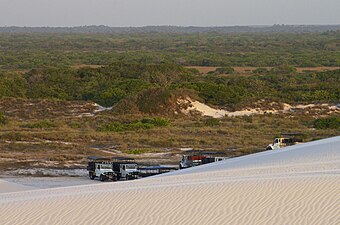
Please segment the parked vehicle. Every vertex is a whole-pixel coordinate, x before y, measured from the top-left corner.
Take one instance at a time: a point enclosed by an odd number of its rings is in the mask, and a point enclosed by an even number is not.
[[[116,181],[117,179],[117,174],[113,171],[112,167],[112,163],[110,159],[102,157],[95,156],[92,156],[88,157],[89,162],[88,163],[87,169],[89,172],[89,176],[92,180],[98,177],[100,181],[111,180]]]
[[[295,137],[302,134],[281,134],[281,137],[275,138],[272,144],[269,144],[266,148],[266,150],[273,150],[282,148],[288,146],[290,146],[303,142],[303,140],[301,138]]]
[[[126,158],[121,157],[117,158],[112,158],[112,168],[113,170],[117,175],[118,180],[122,178],[127,179],[125,180],[136,179],[139,177],[138,166],[134,159],[130,158]]]
[[[220,161],[228,159],[228,157],[222,156],[225,154],[218,152],[205,152],[197,150],[188,150],[190,151],[186,151],[184,155],[183,155],[179,165],[179,168],[182,169],[196,166],[209,163]]]
[[[178,166],[168,165],[157,165],[153,166],[139,166],[138,169],[140,178],[141,177],[145,177],[152,176],[165,173],[174,171],[178,170]]]

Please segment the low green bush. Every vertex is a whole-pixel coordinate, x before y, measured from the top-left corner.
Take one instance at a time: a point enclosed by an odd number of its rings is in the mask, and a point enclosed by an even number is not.
[[[3,113],[1,111],[0,114],[0,125],[3,125],[7,123],[7,119]]]
[[[212,126],[210,127],[215,126],[216,126],[220,125],[220,121],[218,119],[214,118],[208,118],[210,119],[206,119],[204,122],[205,127],[206,126]]]
[[[317,129],[340,129],[340,118],[338,117],[330,117],[328,118],[323,118],[317,119],[313,121],[313,127]]]

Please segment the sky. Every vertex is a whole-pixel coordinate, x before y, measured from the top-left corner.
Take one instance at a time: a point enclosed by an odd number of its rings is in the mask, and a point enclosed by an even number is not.
[[[0,26],[60,26],[64,27],[88,25],[104,25],[116,27],[137,26],[160,25],[195,26],[222,26],[245,25],[262,25],[285,24],[299,25],[304,24],[340,24],[340,0],[0,0]]]

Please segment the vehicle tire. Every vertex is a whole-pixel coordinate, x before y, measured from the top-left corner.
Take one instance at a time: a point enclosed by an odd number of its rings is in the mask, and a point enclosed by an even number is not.
[[[126,180],[129,180],[129,176],[126,176]]]
[[[100,175],[100,181],[102,181],[102,183],[105,179],[103,175]]]
[[[89,172],[89,176],[91,180],[94,180],[95,176],[94,176],[93,172]]]

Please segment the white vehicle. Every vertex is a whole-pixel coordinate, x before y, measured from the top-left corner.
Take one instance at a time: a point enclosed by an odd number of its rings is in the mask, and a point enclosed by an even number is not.
[[[269,144],[266,148],[266,150],[273,150],[281,148],[288,146],[294,145],[302,142],[302,139],[293,137],[281,137],[279,138],[275,138],[272,144]]]
[[[92,180],[98,177],[100,181],[111,180],[116,181],[117,179],[117,174],[113,171],[112,167],[112,163],[109,159],[101,157],[92,156],[88,158],[89,160],[88,164],[87,169],[89,172],[89,176]]]
[[[137,179],[139,175],[138,169],[138,165],[135,163],[134,159],[128,158],[113,158],[113,170],[117,175],[117,177],[118,179],[123,178],[127,180],[132,179]]]

